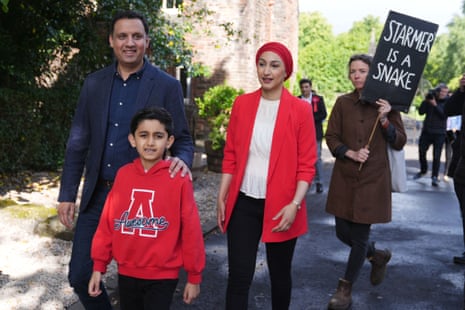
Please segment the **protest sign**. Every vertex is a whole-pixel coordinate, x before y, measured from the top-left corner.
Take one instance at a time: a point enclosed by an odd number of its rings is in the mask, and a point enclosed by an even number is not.
[[[369,73],[366,80],[362,94],[362,100],[373,103],[378,99],[382,98],[389,101],[393,109],[405,112],[408,112],[410,106],[418,86],[426,61],[431,49],[436,36],[438,25],[419,19],[392,11],[390,11],[380,37]]]

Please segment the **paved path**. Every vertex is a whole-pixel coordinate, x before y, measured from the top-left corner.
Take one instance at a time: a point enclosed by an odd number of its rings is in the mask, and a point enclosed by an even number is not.
[[[381,285],[374,287],[369,284],[369,263],[364,265],[360,278],[353,287],[353,309],[452,309],[464,309],[464,278],[465,266],[453,265],[452,257],[462,252],[463,246],[460,215],[452,184],[442,181],[437,188],[432,187],[429,176],[414,181],[412,177],[419,169],[416,145],[407,145],[405,149],[408,174],[408,193],[393,193],[393,222],[386,224],[373,226],[372,235],[379,247],[389,247],[393,253],[385,281]],[[336,239],[334,228],[334,218],[324,211],[327,185],[324,194],[315,194],[313,187],[306,197],[309,207],[309,222],[310,232],[299,239],[295,253],[293,275],[293,297],[290,310],[325,309],[328,301],[336,286],[338,278],[343,274],[348,249]],[[201,296],[190,306],[183,305],[181,296],[185,278],[182,274],[179,288],[174,299],[172,309],[192,309],[211,310],[224,309],[224,294],[226,285],[227,269],[226,259],[227,255],[225,236],[215,231],[206,237],[207,267],[204,273]],[[271,309],[269,285],[263,246],[261,244],[258,255],[256,274],[250,293],[250,310],[261,309]],[[324,181],[328,184],[331,172],[333,161],[326,147],[323,151],[324,157]],[[69,309],[76,310],[84,309],[78,303]],[[431,150],[428,155],[430,165]]]
[[[393,193],[393,222],[386,224],[373,226],[372,237],[376,240],[379,247],[387,247],[394,251],[385,282],[375,288],[369,284],[369,263],[364,265],[360,278],[354,286],[353,297],[353,309],[463,309],[465,266],[454,265],[451,258],[463,250],[463,246],[460,217],[458,207],[451,183],[441,182],[438,188],[433,188],[429,176],[414,181],[411,176],[418,171],[417,145],[408,145],[405,150],[409,177],[408,184],[410,190],[406,193]],[[313,188],[306,197],[309,206],[309,222],[310,232],[298,240],[294,261],[293,278],[293,297],[290,310],[325,309],[328,301],[336,287],[338,279],[343,274],[348,248],[337,240],[334,231],[334,219],[324,211],[326,193],[316,195]],[[214,233],[206,238],[207,263],[201,295],[193,306],[182,305],[180,291],[176,294],[172,309],[224,309],[224,294],[226,286],[227,269],[226,258],[227,253],[225,235]],[[268,277],[264,254],[264,247],[260,246],[255,278],[251,288],[249,309],[271,309]],[[324,149],[325,169],[324,178],[327,184],[331,172],[332,160],[326,148]]]

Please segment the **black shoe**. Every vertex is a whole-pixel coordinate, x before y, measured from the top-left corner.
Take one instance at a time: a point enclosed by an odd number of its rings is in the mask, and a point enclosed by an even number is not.
[[[323,185],[320,183],[316,183],[316,192],[318,193],[322,193],[323,191]]]
[[[419,172],[417,173],[413,176],[414,181],[415,180],[420,178],[426,173]]]
[[[465,252],[460,256],[454,256],[453,258],[453,262],[456,264],[460,264],[465,265]]]
[[[439,181],[437,177],[433,176],[432,179],[432,186],[433,186],[437,187],[439,183]]]

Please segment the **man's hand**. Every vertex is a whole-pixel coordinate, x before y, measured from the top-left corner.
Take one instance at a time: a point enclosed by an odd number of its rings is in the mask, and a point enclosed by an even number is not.
[[[461,92],[465,92],[465,74],[463,74],[463,75],[459,81],[460,90]]]
[[[100,288],[100,284],[102,276],[101,272],[95,271],[92,274],[91,278],[88,285],[88,293],[90,296],[95,297],[99,296],[102,292]]]
[[[192,174],[189,168],[180,158],[176,157],[168,157],[168,160],[170,160],[171,164],[169,168],[170,176],[173,178],[180,170],[181,172],[181,176],[184,177],[187,173],[189,176],[190,180],[192,180]]]
[[[60,202],[57,208],[57,211],[59,216],[60,222],[64,225],[69,229],[72,229],[73,227],[74,218],[75,214],[75,203],[73,202]]]

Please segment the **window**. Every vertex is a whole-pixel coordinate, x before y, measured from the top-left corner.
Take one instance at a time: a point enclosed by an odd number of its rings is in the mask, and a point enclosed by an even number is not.
[[[161,8],[164,9],[177,9],[181,4],[182,6],[183,1],[181,0],[162,0],[162,4]]]

